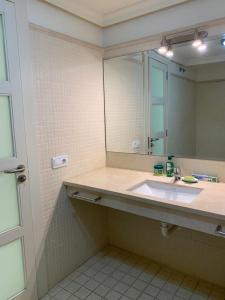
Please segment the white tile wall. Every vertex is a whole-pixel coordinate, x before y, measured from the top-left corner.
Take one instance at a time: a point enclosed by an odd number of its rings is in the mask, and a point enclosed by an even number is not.
[[[40,177],[41,181],[40,196],[42,211],[41,219],[43,234],[43,241],[45,245],[47,262],[48,282],[50,288],[106,243],[106,237],[105,224],[106,220],[104,210],[77,204],[72,209],[62,186],[63,178],[79,174],[105,165],[104,121],[103,96],[102,54],[99,50],[90,48],[47,32],[31,28],[31,39],[33,54],[33,79],[34,93],[38,114],[37,133],[40,158],[37,162],[40,166]],[[62,154],[69,154],[69,167],[55,170],[51,169],[50,158]]]

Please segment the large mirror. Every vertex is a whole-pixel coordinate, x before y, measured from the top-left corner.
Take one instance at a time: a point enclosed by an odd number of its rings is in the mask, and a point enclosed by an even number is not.
[[[174,55],[172,59],[160,54],[155,50],[104,60],[104,67],[105,99],[106,139],[107,151],[116,152],[133,153],[164,156],[173,154],[178,157],[192,157],[206,159],[225,160],[225,48],[221,42],[221,37],[207,39],[205,48],[200,51],[192,46],[190,42],[173,47]]]

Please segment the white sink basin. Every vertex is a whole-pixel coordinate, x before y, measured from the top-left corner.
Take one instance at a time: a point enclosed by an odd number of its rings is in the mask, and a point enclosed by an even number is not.
[[[171,200],[183,203],[190,203],[199,195],[202,190],[201,188],[187,187],[179,186],[175,184],[164,183],[153,181],[147,180],[143,182],[142,182],[134,187],[130,188],[129,191],[131,191],[136,194],[147,196],[152,197],[150,196],[156,197],[162,199]]]

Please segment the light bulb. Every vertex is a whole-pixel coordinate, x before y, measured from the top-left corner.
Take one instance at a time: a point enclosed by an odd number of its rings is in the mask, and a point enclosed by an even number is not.
[[[198,39],[195,39],[192,44],[193,47],[197,48],[201,46],[202,44],[202,40]]]
[[[166,55],[168,58],[172,58],[174,56],[174,52],[170,49],[168,49],[168,52],[167,50]]]
[[[167,53],[167,49],[169,49],[165,46],[161,46],[158,50],[158,53],[161,54],[166,54]]]
[[[207,49],[207,45],[203,43],[204,44],[202,44],[197,48],[199,52],[205,52]]]
[[[225,38],[224,36],[221,40],[221,44],[224,48],[225,46]]]

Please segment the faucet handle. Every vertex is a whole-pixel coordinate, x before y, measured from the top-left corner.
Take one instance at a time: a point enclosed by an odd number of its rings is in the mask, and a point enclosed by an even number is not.
[[[177,178],[178,176],[180,180],[181,176],[181,171],[180,167],[175,167],[174,170],[174,174]]]

